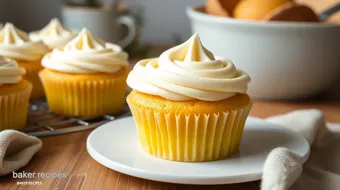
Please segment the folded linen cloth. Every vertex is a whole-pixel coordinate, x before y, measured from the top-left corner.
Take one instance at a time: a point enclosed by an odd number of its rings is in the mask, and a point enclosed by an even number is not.
[[[276,148],[270,153],[264,165],[264,169],[262,179],[261,190],[285,190],[289,189],[296,190],[340,190],[340,124],[328,123],[325,122],[322,111],[316,110],[298,110],[284,115],[280,115],[272,117],[266,119],[267,121],[287,127],[304,136],[311,146],[311,151],[308,159],[303,165],[303,159],[285,148]]]
[[[24,166],[30,161],[34,154],[38,152],[42,146],[42,141],[35,137],[26,135],[26,134],[13,130],[5,130],[0,132],[0,176],[8,174],[19,169]]]

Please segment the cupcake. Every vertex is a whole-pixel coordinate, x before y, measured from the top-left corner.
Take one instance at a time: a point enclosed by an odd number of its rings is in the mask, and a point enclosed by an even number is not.
[[[48,48],[41,42],[34,42],[30,41],[27,34],[21,30],[17,28],[10,23],[6,23],[4,27],[0,32],[0,56],[10,59],[15,60],[19,66],[24,68],[27,72],[23,78],[33,84],[33,90],[31,94],[32,99],[36,98],[40,98],[44,96],[44,91],[39,78],[38,73],[42,68],[41,63],[41,59],[46,52],[48,52]]]
[[[20,67],[15,61],[10,60],[6,60],[0,56],[0,131],[7,129],[19,129],[24,128],[26,124],[28,105],[30,94],[32,90],[32,84],[27,81],[22,79],[22,77],[26,72],[24,68]]]
[[[169,160],[185,162],[193,162],[219,160],[230,156],[238,150],[244,126],[252,104],[250,97],[246,93],[250,78],[245,72],[237,70],[231,61],[220,57],[216,57],[202,45],[196,33],[187,42],[163,52],[159,58],[142,60],[138,62],[128,76],[127,85],[133,89],[126,99],[134,118],[142,148],[153,156]]]
[[[124,105],[126,92],[126,80],[128,72],[128,54],[122,51],[121,47],[110,43],[105,43],[101,40],[92,36],[92,35],[87,29],[83,29],[77,36],[63,47],[55,48],[52,52],[45,55],[41,64],[46,68],[39,73],[45,90],[49,107],[52,112],[69,116],[80,117],[88,117],[97,116],[109,113],[114,113],[119,112]]]
[[[33,41],[43,41],[49,48],[51,50],[54,48],[62,46],[73,39],[76,35],[76,33],[69,30],[64,27],[56,17],[49,22],[49,24],[39,31],[34,31],[29,34],[29,38]]]

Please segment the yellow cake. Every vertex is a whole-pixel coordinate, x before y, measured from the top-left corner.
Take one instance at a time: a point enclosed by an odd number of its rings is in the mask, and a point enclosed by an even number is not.
[[[41,63],[41,59],[44,54],[48,52],[48,48],[41,42],[34,42],[30,41],[27,34],[14,26],[10,23],[6,23],[4,27],[0,32],[0,56],[2,56],[14,60],[22,67],[26,69],[27,73],[23,78],[33,84],[33,90],[31,96],[32,99],[44,97],[44,91],[38,76],[38,72],[42,69]]]
[[[19,67],[17,63],[13,61],[6,60],[0,57],[0,131],[7,129],[18,129],[25,128],[26,124],[28,105],[30,94],[32,90],[32,84],[25,80],[22,80],[22,77],[25,73],[25,69]]]
[[[182,44],[166,51],[157,59],[148,59],[139,61],[128,76],[127,83],[133,90],[126,98],[134,118],[142,148],[151,155],[164,159],[187,162],[212,161],[228,157],[237,151],[241,140],[244,125],[252,104],[251,100],[246,92],[250,78],[245,72],[237,70],[231,61],[220,57],[216,57],[202,45],[196,33],[189,40]]]
[[[240,140],[245,121],[250,109],[251,104],[250,99],[246,94],[239,94],[229,99],[218,101],[213,103],[204,101],[194,100],[178,102],[165,99],[157,96],[144,94],[136,91],[132,91],[127,98],[132,112],[134,116],[143,147],[147,152],[158,157],[171,160],[184,161],[205,161],[222,159],[231,155],[238,150]]]
[[[50,110],[53,112],[71,116],[92,116],[103,115],[109,113],[118,113],[124,105],[125,101],[126,83],[127,69],[123,69],[118,72],[113,74],[101,73],[84,75],[80,75],[64,73],[48,69],[44,69],[40,74],[42,80],[45,85]]]
[[[57,47],[60,47],[64,45],[73,39],[76,35],[76,33],[64,27],[57,18],[53,18],[44,28],[38,31],[34,31],[29,33],[29,38],[33,41],[42,41],[48,46],[50,50],[52,50]]]
[[[105,43],[101,40],[94,37],[87,29],[83,29],[78,36],[64,46],[65,47],[55,48],[52,52],[45,55],[42,62],[45,69],[40,72],[40,77],[45,90],[49,107],[52,112],[69,116],[80,117],[86,117],[99,116],[105,114],[119,112],[123,107],[125,102],[126,88],[126,78],[128,74],[128,56],[119,46],[109,43]]]

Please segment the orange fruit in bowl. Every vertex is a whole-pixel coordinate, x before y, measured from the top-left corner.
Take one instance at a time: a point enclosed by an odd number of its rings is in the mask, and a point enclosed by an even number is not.
[[[237,4],[241,1],[239,0],[206,0],[206,3],[205,8],[207,13],[212,15],[219,16],[227,17],[231,16],[232,13]]]
[[[333,6],[340,2],[339,0],[294,0],[298,3],[301,4],[305,4],[309,6],[319,14]],[[340,11],[339,11],[330,16],[330,18],[325,22],[334,23],[340,24]]]
[[[263,20],[269,12],[270,12],[276,8],[281,6],[287,3],[293,2],[293,0],[247,0],[243,0],[236,6],[233,12],[233,17],[238,19],[257,20]]]
[[[304,5],[292,3],[288,3],[286,4],[281,6],[277,8],[272,11],[266,16],[265,20],[272,21],[291,21],[298,22],[296,21],[305,22],[319,22],[319,16],[309,7]]]

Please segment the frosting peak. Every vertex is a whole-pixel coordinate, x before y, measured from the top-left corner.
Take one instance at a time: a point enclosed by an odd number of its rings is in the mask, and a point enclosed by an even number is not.
[[[47,68],[53,70],[61,72],[72,73],[78,73],[80,74],[104,72],[105,73],[112,73],[116,72],[120,70],[128,65],[128,54],[124,52],[118,45],[107,43],[105,43],[101,40],[96,38],[86,29],[82,29],[78,36],[69,42],[63,47],[56,48],[50,53],[45,56],[42,61],[42,65]]]
[[[0,32],[0,55],[9,58],[17,60],[32,61],[36,61],[41,59],[44,54],[48,51],[48,48],[41,42],[33,42],[29,40],[27,33],[17,28],[12,24],[10,23],[6,23],[4,27]]]
[[[187,50],[185,54],[184,62],[191,61],[197,61],[195,62],[204,61],[208,61],[215,60],[214,55],[208,50],[203,46],[197,34],[194,34],[187,42],[184,48],[187,48]],[[183,52],[185,52],[184,50]]]
[[[89,31],[85,28],[78,34],[78,36],[66,45],[65,45],[64,49],[67,50],[77,50],[86,51],[101,50],[105,49],[105,43],[102,41],[98,39],[95,39]]]
[[[220,57],[216,57],[208,50],[203,46],[197,34],[195,34],[188,40],[182,44],[172,48],[162,53],[158,59],[152,59],[142,60],[136,64],[134,68],[130,73],[127,80],[128,85],[135,90],[145,93],[160,96],[164,98],[176,101],[183,101],[196,99],[206,101],[218,101],[229,98],[239,93],[246,93],[248,84],[250,80],[249,76],[244,72],[237,69],[231,61]]]
[[[26,33],[23,31],[17,28],[11,23],[7,23],[1,31],[0,34],[0,43],[5,44],[10,44],[21,45],[29,41],[29,39]]]
[[[17,83],[21,81],[22,77],[26,72],[24,68],[19,68],[18,64],[14,61],[6,60],[4,58],[0,57],[0,87],[5,84],[13,84]]]
[[[57,18],[53,18],[42,30],[38,31],[31,32],[29,35],[30,39],[34,41],[42,41],[51,49],[55,48],[56,47],[64,45],[68,42],[75,37],[76,33],[73,32],[65,28],[60,22]]]
[[[68,32],[68,30],[63,27],[60,22],[57,18],[52,18],[48,25],[43,28],[40,32],[40,34],[47,36],[61,36],[66,32]]]

